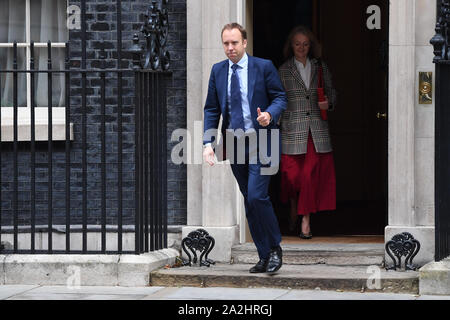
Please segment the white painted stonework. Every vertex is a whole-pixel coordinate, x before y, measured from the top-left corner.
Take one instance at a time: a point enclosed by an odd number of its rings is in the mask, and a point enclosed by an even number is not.
[[[231,247],[240,242],[238,233],[241,219],[242,200],[228,161],[211,167],[207,164],[201,165],[188,165],[187,173],[188,179],[188,226],[183,229],[183,238],[191,231],[202,228],[209,232],[215,238],[217,247],[212,253],[210,257],[215,260],[228,262],[231,257]],[[226,58],[223,51],[220,35],[223,26],[231,21],[235,21],[245,25],[244,16],[245,1],[239,0],[224,1],[220,0],[189,0],[187,4],[187,44],[187,72],[188,76],[187,85],[187,127],[190,132],[194,132],[195,121],[203,121],[203,107],[206,97],[210,72],[212,65]],[[200,141],[199,145],[194,145],[194,152],[200,153],[191,157],[202,157],[201,137],[193,140]]]
[[[419,105],[418,90],[419,71],[436,72],[433,62],[433,47],[428,43],[434,34],[436,19],[436,5],[428,0],[398,0],[390,2],[389,59],[389,166],[389,225],[386,229],[385,236],[385,242],[389,241],[393,235],[404,232],[409,232],[422,243],[422,248],[414,262],[422,265],[434,259],[435,246],[434,233],[434,116],[434,98],[432,105]]]
[[[424,246],[415,262],[422,264],[434,260],[434,105],[418,105],[418,75],[421,70],[435,72],[433,61],[433,49],[429,42],[433,35],[436,21],[436,6],[433,0],[396,0],[390,1],[389,72],[389,146],[388,150],[389,176],[389,199],[388,203],[389,225],[386,229],[385,238],[388,242],[393,235],[407,231],[413,234]],[[203,121],[203,106],[206,96],[210,71],[213,64],[225,59],[220,40],[220,32],[223,25],[235,21],[245,25],[251,18],[251,14],[245,10],[252,7],[251,1],[241,0],[188,0],[187,5],[188,46],[187,55],[188,80],[187,117],[188,129],[193,133],[194,121]],[[188,165],[188,225],[183,232],[184,236],[188,231],[199,227],[217,232],[216,242],[222,242],[228,245],[220,247],[220,252],[214,255],[215,260],[228,261],[232,244],[245,242],[245,217],[240,194],[228,164],[224,163],[211,168],[206,165]],[[196,157],[201,156],[202,148],[201,143],[195,146]],[[247,28],[251,39],[251,28]]]

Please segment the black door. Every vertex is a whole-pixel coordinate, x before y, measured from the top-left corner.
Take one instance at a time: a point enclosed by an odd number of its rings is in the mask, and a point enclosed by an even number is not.
[[[330,114],[329,120],[334,150],[337,184],[337,210],[333,212],[324,212],[312,215],[312,229],[314,234],[319,236],[344,235],[383,235],[387,220],[387,150],[388,52],[388,34],[389,0],[362,1],[344,0],[303,0],[276,2],[268,0],[254,1],[254,55],[271,59],[278,68],[283,62],[282,49],[289,32],[295,25],[302,24],[312,28],[323,46],[323,57],[329,66],[333,75],[333,81],[338,93],[338,105],[335,112]],[[284,235],[287,235],[287,218],[289,214],[289,206],[280,202],[278,193],[280,180],[280,175],[273,177],[271,185],[271,196]],[[367,20],[371,28],[375,25],[379,16],[381,29],[368,29]],[[379,13],[367,10],[374,5],[380,9]]]

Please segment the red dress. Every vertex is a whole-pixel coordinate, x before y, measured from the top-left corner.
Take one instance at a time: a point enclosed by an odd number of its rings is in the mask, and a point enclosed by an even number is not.
[[[302,155],[288,155],[282,154],[281,159],[281,201],[287,202],[291,199],[298,199],[297,210],[298,215],[305,215],[322,211],[331,211],[336,209],[336,183],[333,153],[317,153],[312,139],[311,132],[309,133],[307,149],[307,153]]]

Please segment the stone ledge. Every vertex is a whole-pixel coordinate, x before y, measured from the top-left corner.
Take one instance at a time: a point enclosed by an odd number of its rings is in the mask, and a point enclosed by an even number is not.
[[[31,141],[31,121],[30,108],[22,107],[18,107],[17,110],[17,137],[18,141]],[[52,130],[53,132],[52,141],[66,141],[66,130],[65,107],[52,107]],[[49,125],[48,116],[48,108],[44,107],[38,107],[34,109],[35,111],[35,141],[48,141],[48,129]],[[14,142],[14,137],[13,132],[14,124],[13,107],[2,107],[1,126],[1,138],[2,142]],[[74,141],[73,123],[70,123],[70,140]]]
[[[87,228],[88,240],[87,247],[88,251],[101,252],[101,226],[97,225],[88,225]],[[53,250],[66,251],[66,227],[62,225],[52,225],[53,241]],[[48,225],[36,225],[35,250],[48,250]],[[18,226],[18,247],[22,250],[31,250],[31,232],[30,226]],[[71,241],[70,249],[73,251],[82,251],[82,233],[83,229],[81,225],[71,225],[70,230],[70,237]],[[168,226],[168,248],[172,248],[179,251],[181,250],[181,226]],[[123,250],[133,252],[135,244],[134,233],[134,226],[128,225],[123,225],[122,229],[123,235]],[[107,251],[117,251],[118,235],[117,230],[117,226],[111,225],[106,225],[106,245]],[[2,236],[0,245],[3,245],[5,250],[12,250],[14,242],[14,228],[10,226],[3,226],[1,229]]]
[[[432,262],[427,264],[419,270],[420,274],[420,283],[419,290],[421,295],[450,295],[450,257],[439,262]]]
[[[33,285],[100,286],[134,286],[143,287],[149,285],[150,273],[169,264],[174,264],[179,251],[172,249],[164,249],[159,251],[138,255],[0,255],[1,267],[0,284],[7,285],[17,284],[26,285]]]

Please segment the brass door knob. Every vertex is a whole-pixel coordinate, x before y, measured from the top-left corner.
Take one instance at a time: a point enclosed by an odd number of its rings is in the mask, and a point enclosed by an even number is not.
[[[378,112],[377,115],[377,119],[387,119],[387,113],[382,113]]]

